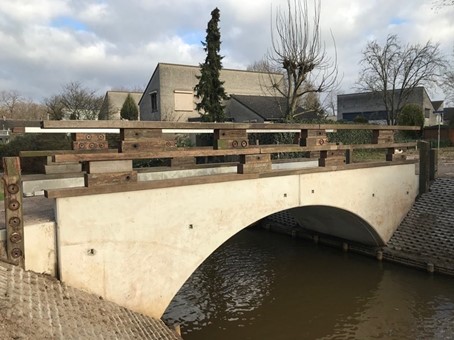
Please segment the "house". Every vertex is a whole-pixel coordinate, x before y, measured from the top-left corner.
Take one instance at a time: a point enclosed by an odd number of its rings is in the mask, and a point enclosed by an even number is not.
[[[195,108],[197,99],[194,95],[194,88],[198,82],[196,76],[200,75],[200,66],[194,66],[163,63],[159,63],[154,71],[150,80],[144,92],[139,101],[140,115],[140,120],[147,120],[188,121],[201,117]],[[276,95],[271,93],[272,83],[278,83],[283,81],[283,74],[273,73],[272,74],[261,72],[227,69],[222,69],[220,73],[221,80],[224,81],[224,87],[227,95],[232,96],[233,101],[237,101],[236,96],[270,97]],[[265,119],[264,117],[253,112],[247,113],[243,110],[241,116],[233,117],[235,121],[250,120],[248,121]],[[234,110],[229,110],[230,118],[234,114]]]
[[[120,112],[123,105],[126,99],[128,94],[130,94],[135,102],[139,110],[138,103],[143,93],[141,92],[117,91],[107,91],[104,98],[99,114],[98,119],[101,120],[120,120]]]
[[[382,122],[386,122],[387,113],[380,92],[365,92],[363,93],[358,93],[338,95],[337,100],[338,120],[352,121],[357,117],[365,118],[369,121]],[[442,110],[443,105],[443,101],[431,101],[424,87],[415,87],[406,102],[406,104],[418,104],[423,110],[425,121],[425,125],[428,126],[437,124],[437,115],[433,112]]]

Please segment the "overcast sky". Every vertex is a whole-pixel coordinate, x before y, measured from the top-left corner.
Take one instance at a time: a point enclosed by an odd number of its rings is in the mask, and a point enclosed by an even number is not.
[[[63,85],[71,81],[78,81],[102,95],[108,90],[114,88],[144,88],[158,62],[176,63],[196,65],[204,60],[205,56],[200,41],[205,39],[205,30],[211,12],[216,6],[220,9],[223,63],[224,67],[244,69],[253,62],[262,58],[270,47],[271,9],[284,4],[284,0],[76,0],[0,0],[0,91],[17,90],[25,97],[41,102],[43,98],[60,92]],[[339,71],[343,76],[340,88],[343,93],[351,92],[358,77],[358,64],[361,58],[361,52],[369,40],[376,39],[383,42],[388,34],[398,34],[404,43],[424,43],[428,40],[439,42],[444,53],[452,58],[454,43],[454,6],[434,10],[432,0],[322,0],[321,22],[326,38],[328,53],[332,53],[332,41],[329,37],[329,29],[333,33],[337,47]],[[431,99],[444,99],[441,91],[434,91]]]

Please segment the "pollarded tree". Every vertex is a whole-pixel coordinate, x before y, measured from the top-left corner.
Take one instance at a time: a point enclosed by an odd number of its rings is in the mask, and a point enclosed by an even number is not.
[[[137,106],[134,100],[130,94],[128,92],[128,94],[122,106],[120,113],[121,118],[127,120],[138,120],[138,116],[139,114]]]
[[[220,11],[216,7],[211,13],[211,19],[208,23],[207,30],[206,41],[202,43],[207,54],[204,64],[200,64],[201,74],[197,78],[199,82],[194,89],[196,93],[195,96],[201,101],[195,106],[201,115],[203,121],[214,122],[223,122],[225,119],[223,102],[227,97],[223,84],[225,83],[220,80],[220,71],[222,68],[222,61],[223,57],[219,54],[221,41],[220,39],[221,35],[218,25],[220,18]]]
[[[301,99],[311,93],[329,92],[335,87],[337,80],[337,60],[329,57],[326,51],[325,46],[321,39],[320,14],[320,0],[314,0],[313,18],[309,16],[309,8],[306,0],[302,1],[296,0],[287,0],[287,11],[278,10],[275,17],[272,33],[272,49],[267,58],[270,64],[275,65],[284,71],[284,84],[276,83],[272,85],[278,93],[286,98],[287,102],[286,121],[292,121],[297,111]]]
[[[435,44],[430,41],[423,45],[418,44],[414,45],[402,45],[396,35],[389,35],[383,47],[375,40],[368,43],[363,53],[363,57],[361,61],[362,68],[358,84],[362,90],[370,91],[380,96],[387,112],[387,121],[388,125],[396,125],[399,113],[416,87],[421,86],[431,86],[435,85],[440,77],[441,70],[446,66],[446,62],[439,49],[439,44]]]

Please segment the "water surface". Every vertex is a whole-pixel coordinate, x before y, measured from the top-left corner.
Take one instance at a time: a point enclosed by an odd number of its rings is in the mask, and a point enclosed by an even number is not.
[[[382,263],[370,258],[319,245],[306,241],[255,229],[247,229],[234,236],[209,257],[188,280],[171,303],[163,318],[169,324],[180,323],[184,340],[202,339],[375,339],[454,339],[454,278],[435,275],[389,263]]]

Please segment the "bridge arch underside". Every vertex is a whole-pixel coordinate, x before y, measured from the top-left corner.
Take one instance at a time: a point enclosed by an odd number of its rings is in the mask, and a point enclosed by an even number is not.
[[[335,207],[319,205],[307,206],[299,207],[288,210],[288,213],[294,217],[300,226],[311,231],[352,241],[371,246],[382,246],[386,244],[372,225],[359,216],[349,211]]]

